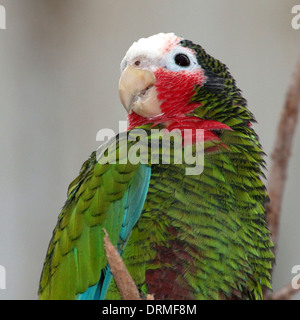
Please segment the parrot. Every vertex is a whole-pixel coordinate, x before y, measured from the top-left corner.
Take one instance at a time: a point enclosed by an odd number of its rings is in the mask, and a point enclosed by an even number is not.
[[[134,281],[143,300],[151,293],[157,300],[262,300],[265,287],[271,289],[271,272],[274,261],[273,246],[268,228],[265,205],[269,200],[264,182],[265,156],[257,135],[252,126],[256,121],[227,66],[207,53],[200,45],[172,33],[160,33],[146,38],[142,38],[132,44],[121,61],[119,87],[120,100],[127,112],[128,128],[109,142],[101,153],[94,151],[83,164],[78,176],[69,186],[66,201],[59,215],[45,258],[38,291],[39,300],[115,300],[122,299],[108,263],[104,246],[104,228],[121,256],[128,271]],[[175,161],[175,139],[171,141],[170,162],[162,161],[164,153],[162,145],[163,134],[174,130],[184,136],[179,147],[181,154],[188,145],[194,155],[198,133],[202,131],[202,145],[203,167],[200,173],[187,174],[191,164],[184,160],[180,163]],[[146,148],[141,151],[145,157],[152,152],[156,154],[156,158],[145,161],[130,161],[127,152],[139,142],[138,129],[146,134],[142,140]],[[115,153],[115,161],[108,161],[113,149]],[[152,138],[155,142],[152,149],[150,142]]]

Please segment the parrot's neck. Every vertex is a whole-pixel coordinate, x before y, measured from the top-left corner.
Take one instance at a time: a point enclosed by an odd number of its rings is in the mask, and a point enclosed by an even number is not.
[[[184,114],[179,114],[171,115],[164,113],[162,113],[156,116],[150,117],[147,118],[139,115],[134,112],[131,112],[128,116],[128,130],[130,130],[136,127],[148,124],[153,124],[153,126],[160,125],[161,125],[167,128],[169,124],[178,123],[178,124],[186,120],[192,118]],[[193,104],[190,105],[192,106],[185,111],[188,113],[192,112],[195,108],[196,106]]]
[[[218,135],[216,135],[216,131],[223,130],[233,130],[225,124],[212,120],[205,120],[198,117],[185,115],[167,116],[163,114],[150,118],[145,118],[133,112],[128,115],[128,124],[129,122],[128,130],[131,130],[137,127],[144,125],[150,124],[152,128],[158,126],[162,126],[170,131],[175,130],[180,130],[183,138],[189,136],[189,140],[194,143],[198,128],[204,131],[204,141],[211,140],[220,141]],[[195,104],[190,104],[191,108],[190,112],[195,109]],[[187,134],[186,130],[189,130],[189,133]]]

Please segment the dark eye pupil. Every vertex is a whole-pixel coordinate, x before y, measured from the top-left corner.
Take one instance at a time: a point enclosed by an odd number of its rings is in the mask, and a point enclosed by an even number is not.
[[[186,67],[190,65],[190,61],[188,57],[184,54],[177,54],[174,59],[176,64],[183,67]]]

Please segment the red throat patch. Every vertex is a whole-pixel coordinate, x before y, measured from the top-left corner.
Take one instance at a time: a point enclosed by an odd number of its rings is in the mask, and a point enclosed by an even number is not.
[[[209,140],[219,140],[218,136],[211,130],[231,130],[231,128],[226,125],[216,121],[210,120],[206,120],[193,116],[188,116],[196,107],[201,107],[201,103],[190,103],[192,97],[195,91],[195,87],[203,85],[205,83],[206,77],[201,69],[193,72],[187,71],[175,72],[160,68],[154,73],[156,77],[156,81],[155,85],[158,99],[162,102],[160,107],[162,112],[160,115],[149,118],[145,118],[133,112],[128,115],[129,125],[128,130],[132,129],[138,126],[151,123],[154,127],[159,124],[164,124],[166,129],[170,131],[174,129],[179,129],[182,133],[186,129],[191,129],[191,136],[188,140],[193,143],[196,136],[196,129],[204,129],[204,141]]]
[[[192,97],[196,86],[200,86],[205,82],[206,78],[200,68],[197,72],[186,72],[188,71],[174,72],[161,68],[154,72],[156,79],[155,87],[156,89],[158,98],[161,102],[161,114],[157,116],[149,118],[145,118],[133,112],[128,115],[129,125],[128,129],[132,129],[137,126],[150,123],[163,123],[171,121],[184,116],[192,111],[200,105],[199,103],[190,103]]]

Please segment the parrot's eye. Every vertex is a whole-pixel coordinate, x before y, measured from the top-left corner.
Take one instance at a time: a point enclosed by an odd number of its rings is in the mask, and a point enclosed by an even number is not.
[[[188,67],[190,64],[190,60],[188,56],[184,54],[176,54],[176,56],[174,58],[175,63],[179,66],[184,67]]]

